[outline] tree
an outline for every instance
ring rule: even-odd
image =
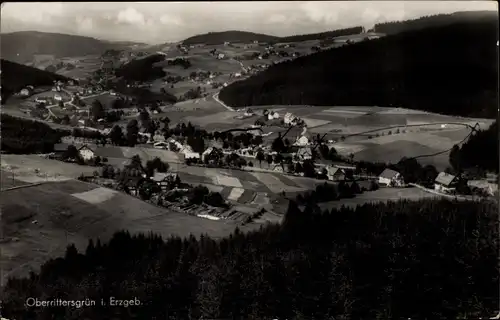
[[[261,162],[262,164],[262,162],[265,158],[265,156],[262,150],[259,150],[257,153],[256,158],[259,162],[260,167],[262,167]]]
[[[92,102],[91,110],[91,114],[94,121],[98,121],[97,120],[105,117],[105,111],[102,103],[98,100],[97,99]]]
[[[139,128],[137,120],[133,119],[132,118],[127,125],[126,138],[129,146],[133,147],[136,143],[137,145],[138,138]]]
[[[267,160],[268,165],[271,165],[273,161],[273,159],[272,155],[268,154],[266,157],[266,162]]]
[[[461,164],[460,153],[460,149],[458,145],[454,145],[451,150],[449,156],[449,162],[454,171],[457,173],[461,172]]]
[[[279,133],[279,136],[273,141],[271,146],[272,150],[279,153],[282,152],[286,151],[285,145],[281,136],[281,133]]]
[[[115,125],[112,129],[109,134],[110,139],[112,144],[117,145],[121,145],[123,142],[124,140],[124,136],[121,127],[117,125]]]

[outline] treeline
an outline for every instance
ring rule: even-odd
[[[497,54],[497,19],[486,19],[483,21],[458,24],[403,33],[378,39],[332,49],[278,64],[245,80],[232,83],[221,91],[219,97],[227,104],[234,107],[244,107],[254,105],[326,105],[393,106],[453,115],[484,117],[492,118],[497,116],[498,95]]]
[[[1,59],[0,69],[2,70],[1,75],[1,93],[2,101],[5,101],[8,97],[29,85],[36,86],[52,86],[54,81],[60,80],[61,81],[66,81],[70,79],[60,75],[35,68],[23,65],[13,62],[7,60]]]
[[[166,74],[161,67],[153,65],[156,63],[165,61],[165,56],[158,54],[150,55],[150,56],[139,59],[135,59],[128,63],[115,70],[115,75],[118,77],[122,77],[126,80],[131,81],[146,81],[153,80],[164,77]]]
[[[55,144],[60,142],[62,137],[72,134],[69,130],[56,130],[44,123],[38,121],[22,119],[4,114],[3,113],[0,120],[1,124],[1,150],[8,153],[22,154],[43,153],[52,152]]]
[[[250,43],[254,41],[265,42],[269,42],[279,40],[279,37],[256,33],[243,31],[226,31],[224,32],[211,32],[204,34],[198,35],[185,39],[182,43],[186,45],[202,44],[209,45],[223,44],[225,42]]]
[[[474,134],[460,147],[456,146],[450,155],[450,161],[455,170],[459,171],[462,169],[466,169],[478,167],[483,170],[492,171],[498,173],[499,171],[499,132],[498,123],[496,120],[487,130],[479,130]]]
[[[494,11],[469,11],[465,12],[457,12],[449,14],[441,14],[425,16],[415,19],[400,21],[394,21],[375,24],[373,32],[383,33],[389,35],[408,31],[424,29],[425,28],[438,27],[448,25],[459,22],[470,21],[477,21],[481,19],[498,19],[498,13]]]
[[[357,34],[361,33],[363,28],[360,26],[354,27],[325,32],[310,34],[306,34],[298,35],[283,37],[279,38],[279,42],[299,42],[313,40],[321,40],[335,37],[348,35]]]
[[[308,206],[301,212],[292,201],[282,225],[269,225],[258,231],[243,233],[237,231],[229,237],[216,241],[206,236],[185,238],[171,237],[167,241],[154,234],[132,236],[126,232],[117,233],[107,244],[90,242],[85,252],[79,253],[74,246],[67,247],[66,256],[44,263],[39,274],[33,273],[26,279],[8,279],[3,294],[2,315],[7,318],[24,319],[112,319],[187,319],[212,318],[347,319],[443,319],[490,317],[498,312],[499,287],[497,205],[487,202],[454,202],[443,200],[422,200],[417,202],[403,201],[366,205],[354,209],[344,208],[323,212]],[[26,308],[25,303],[30,296],[45,300],[58,298],[76,301],[92,299],[98,302],[96,306],[77,308]],[[142,305],[128,307],[108,305],[111,297],[118,299],[138,299]],[[107,303],[101,306],[101,299]]]

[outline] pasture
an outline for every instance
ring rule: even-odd
[[[120,193],[107,194],[105,198],[101,197],[98,203],[94,201],[99,193],[103,194],[100,187],[74,180],[65,182],[46,183],[42,185],[7,191],[2,196],[3,237],[0,246],[3,258],[1,264],[3,275],[2,283],[7,276],[20,276],[38,268],[44,261],[64,254],[66,245],[74,242],[79,250],[84,250],[89,239],[105,241],[116,231],[126,229],[132,233],[145,232],[154,232],[166,237],[173,235],[184,236],[207,234],[216,238],[226,236],[236,228],[235,222],[222,220],[214,221],[171,211],[151,205],[140,200]],[[81,199],[83,194],[87,194],[86,199]],[[95,196],[88,197],[93,191]]]

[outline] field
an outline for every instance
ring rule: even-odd
[[[112,191],[103,192],[102,188],[74,180],[62,182],[51,182],[36,186],[7,191],[3,191],[1,207],[2,211],[2,239],[0,246],[3,258],[1,264],[3,281],[8,276],[25,275],[31,270],[36,270],[42,262],[49,258],[63,255],[67,244],[74,242],[79,250],[84,250],[89,238],[105,241],[116,231],[126,229],[133,233],[140,232],[154,232],[166,237],[173,235],[182,236],[208,234],[216,238],[228,235],[237,225],[231,221],[214,221],[171,211],[151,205],[132,197]]]

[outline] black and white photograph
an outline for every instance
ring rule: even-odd
[[[194,1],[190,2],[6,2],[1,4],[0,34],[0,224],[0,320],[171,319],[355,320],[360,319],[500,319],[499,102],[499,27],[497,1]]]

